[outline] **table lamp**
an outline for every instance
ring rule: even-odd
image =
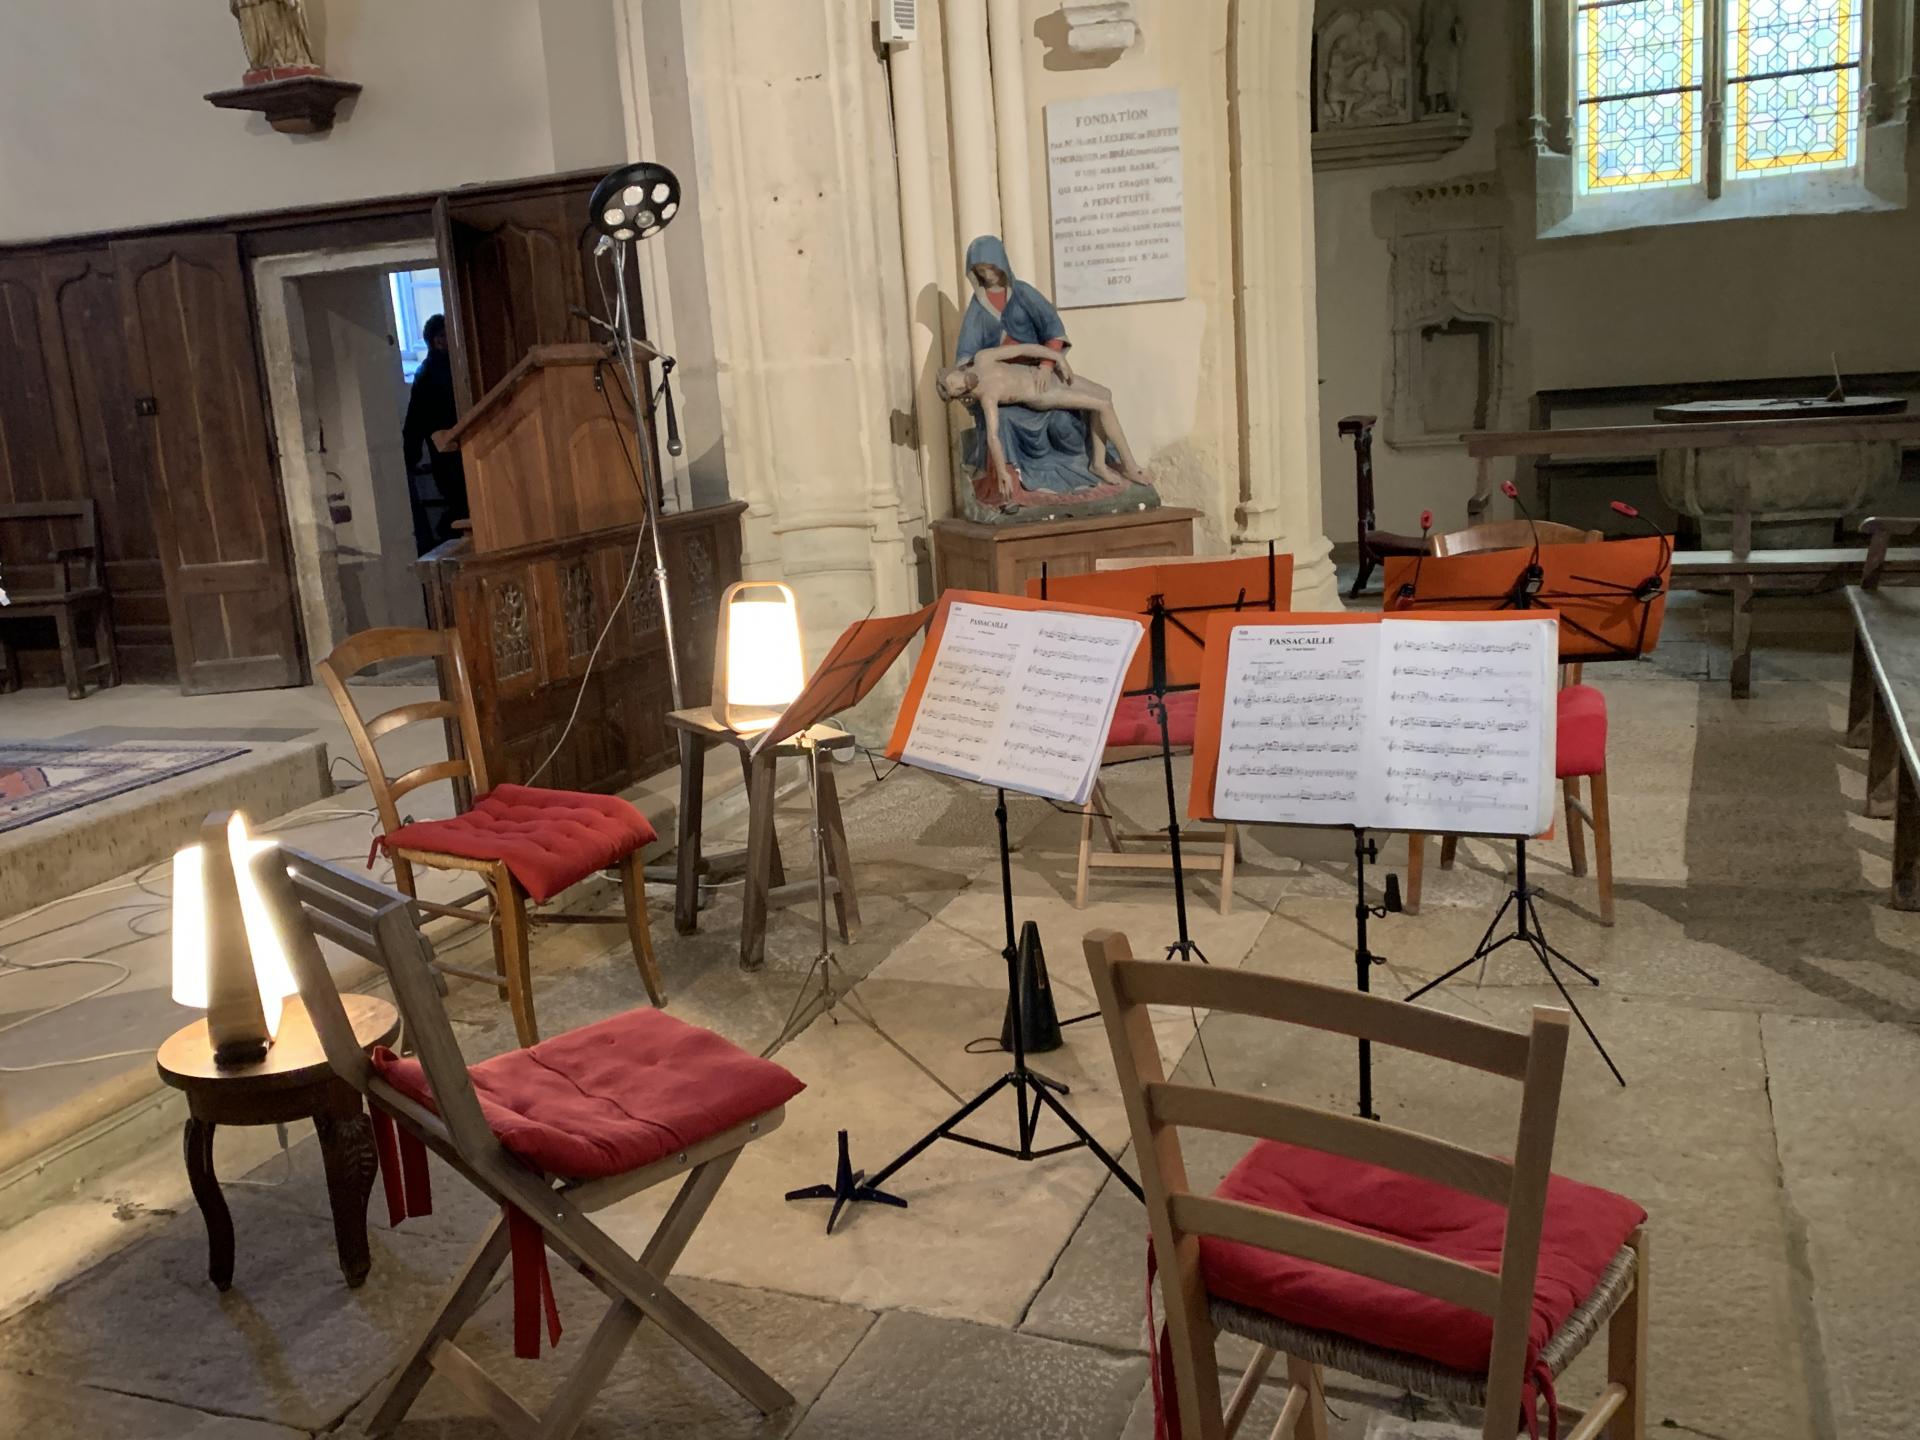
[[[715,718],[735,732],[762,730],[771,725],[803,689],[805,678],[796,596],[786,584],[769,581],[740,581],[726,588],[719,609],[712,708]]]
[[[173,998],[181,1004],[206,1010],[210,1040],[218,1066],[242,1066],[262,1061],[274,1040],[285,998],[298,990],[280,936],[254,870],[257,865],[276,863],[277,843],[252,837],[242,812],[215,812],[203,822],[200,843],[177,852],[173,864]]]

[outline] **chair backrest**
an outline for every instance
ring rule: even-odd
[[[1086,935],[1084,947],[1117,1068],[1161,1271],[1180,1413],[1188,1440],[1214,1440],[1222,1434],[1219,1383],[1198,1241],[1213,1236],[1280,1252],[1432,1296],[1493,1317],[1486,1434],[1511,1439],[1519,1408],[1568,1031],[1567,1011],[1535,1006],[1529,1033],[1519,1033],[1388,999],[1286,978],[1200,965],[1134,959],[1124,935],[1098,929]],[[1168,1082],[1147,1008],[1154,1005],[1230,1012],[1321,1030],[1408,1050],[1522,1082],[1519,1123],[1511,1161],[1391,1125],[1251,1093]],[[1503,1253],[1497,1274],[1355,1231],[1194,1192],[1189,1184],[1179,1136],[1181,1126],[1274,1140],[1391,1169],[1492,1201],[1508,1211]]]
[[[410,1119],[469,1160],[498,1153],[499,1145],[479,1108],[466,1065],[442,1003],[430,943],[419,929],[411,900],[397,891],[304,852],[281,846],[278,865],[261,860],[257,873],[275,917],[304,1003],[334,1072],[357,1089],[407,1113]],[[431,1086],[437,1115],[416,1105],[385,1083],[355,1038],[336,984],[317,941],[323,937],[380,965],[387,973],[408,1041]]]
[[[383,831],[388,834],[400,826],[397,801],[415,788],[441,780],[468,780],[476,796],[489,788],[470,681],[457,631],[390,627],[360,632],[340,644],[314,668],[332,696],[348,730],[372,792]],[[370,718],[364,718],[346,682],[375,663],[408,658],[434,658],[438,663],[443,699],[402,704]],[[387,774],[375,743],[380,738],[415,722],[457,720],[464,754],[420,766],[393,778]]]
[[[1429,554],[1441,557],[1510,549],[1529,548],[1537,541],[1542,544],[1568,544],[1597,543],[1604,540],[1604,533],[1550,521],[1531,522],[1523,518],[1477,525],[1456,531],[1433,535],[1429,539]]]
[[[14,592],[56,595],[65,590],[96,588],[102,583],[96,505],[92,498],[0,504],[0,564],[5,565],[11,577],[9,583]]]
[[[1910,540],[1920,532],[1920,518],[1874,516],[1863,521],[1859,529],[1868,539],[1867,555],[1863,566],[1861,583],[1862,589],[1873,590],[1878,589],[1888,552],[1894,540]]]

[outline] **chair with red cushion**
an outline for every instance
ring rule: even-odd
[[[395,1221],[431,1212],[426,1152],[437,1155],[502,1207],[430,1319],[402,1344],[400,1363],[380,1395],[364,1433],[380,1438],[399,1425],[431,1375],[438,1373],[511,1433],[565,1440],[581,1425],[597,1392],[643,1320],[655,1324],[766,1416],[791,1405],[792,1396],[675,1293],[667,1278],[744,1146],[778,1128],[787,1102],[804,1087],[786,1069],[657,1010],[635,1010],[466,1067],[440,1001],[430,951],[406,896],[313,857],[287,849],[256,870],[285,940],[302,998],[334,1071],[369,1100],[390,1212]],[[538,1357],[542,1330],[556,1343],[561,1327],[546,1261],[549,1249],[590,1279],[612,1302],[540,1416],[531,1413],[455,1343],[503,1266],[511,1264],[516,1355]],[[385,967],[416,1057],[360,1050],[316,936],[331,940]],[[680,1187],[643,1252],[635,1257],[590,1219],[592,1212],[673,1179]]]
[[[1606,926],[1615,923],[1610,821],[1606,766],[1607,712],[1604,693],[1581,682],[1582,667],[1576,663],[1564,666],[1557,721],[1556,776],[1561,780],[1572,874],[1584,877],[1587,867],[1583,823],[1593,831],[1600,921]],[[1543,521],[1517,520],[1491,523],[1431,538],[1430,553],[1440,556],[1529,547],[1536,541],[1548,544],[1599,543],[1606,537],[1600,532]],[[1410,832],[1406,913],[1418,914],[1423,885],[1425,834]],[[1447,835],[1442,838],[1440,868],[1450,871],[1455,861],[1459,836]],[[1592,804],[1581,803],[1580,779],[1587,778]]]
[[[1082,811],[1075,896],[1075,908],[1085,908],[1090,874],[1092,868],[1171,870],[1171,853],[1158,849],[1148,852],[1126,850],[1126,845],[1133,842],[1168,843],[1167,830],[1123,831],[1116,827],[1106,788],[1098,779]],[[1101,762],[1101,767],[1145,761],[1161,762],[1160,724],[1150,695],[1124,695],[1118,705]],[[1216,846],[1221,914],[1230,914],[1239,841],[1236,825],[1227,822],[1219,831],[1181,831],[1182,859],[1187,868],[1213,869]],[[1166,695],[1168,739],[1173,754],[1191,754],[1196,722],[1198,691],[1184,690]],[[1096,851],[1091,834],[1097,818],[1103,830],[1110,851]]]
[[[642,852],[657,837],[651,824],[630,803],[613,796],[504,784],[490,788],[467,669],[457,632],[386,627],[351,636],[315,667],[340,710],[372,792],[383,831],[375,846],[393,861],[395,883],[423,910],[485,923],[492,931],[496,975],[491,977],[440,967],[469,978],[493,981],[508,1003],[523,1046],[539,1039],[530,974],[530,925],[550,921],[626,924],[637,968],[654,1004],[666,1004],[648,925]],[[364,719],[346,682],[375,663],[407,658],[433,658],[442,677],[442,699],[405,705]],[[410,723],[455,720],[462,741],[453,757],[389,777],[374,742]],[[618,869],[625,897],[622,916],[548,915],[529,910],[604,869]],[[403,823],[396,804],[405,794],[440,779],[466,783],[475,797],[466,812],[447,819]],[[479,874],[486,886],[448,906],[417,900],[413,866]],[[484,898],[485,911],[461,908]]]
[[[1544,1408],[1556,1434],[1555,1380],[1602,1329],[1607,1331],[1606,1387],[1566,1440],[1645,1440],[1647,1351],[1646,1212],[1629,1199],[1550,1172],[1569,1023],[1566,1010],[1536,1006],[1527,1032],[1510,1031],[1381,997],[1244,971],[1134,959],[1123,935],[1095,930],[1084,943],[1127,1110],[1167,1312],[1153,1364],[1158,1440],[1222,1440],[1236,1431],[1276,1358],[1283,1358],[1291,1386],[1274,1437],[1326,1440],[1322,1369],[1326,1365],[1390,1386],[1484,1407],[1483,1440],[1510,1440]],[[1148,1006],[1198,1007],[1274,1020],[1397,1047],[1521,1083],[1519,1119],[1510,1159],[1404,1129],[1274,1097],[1167,1081]],[[1256,1142],[1210,1196],[1189,1187],[1179,1129],[1225,1131]],[[1221,1330],[1253,1340],[1260,1348],[1224,1407],[1214,1345]]]

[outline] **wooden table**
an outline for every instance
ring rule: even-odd
[[[1920,589],[1887,590],[1848,587],[1845,595],[1856,626],[1846,743],[1868,749],[1866,815],[1893,818],[1892,906],[1897,910],[1920,910],[1920,752],[1916,751],[1913,724],[1920,721]]]
[[[164,1082],[184,1092],[190,1109],[183,1136],[186,1169],[193,1194],[205,1220],[209,1241],[209,1276],[219,1290],[231,1288],[236,1240],[231,1217],[213,1168],[213,1139],[218,1125],[263,1125],[312,1118],[320,1141],[340,1265],[349,1286],[359,1286],[371,1269],[366,1210],[377,1168],[371,1125],[358,1092],[332,1072],[301,1000],[290,998],[281,1018],[278,1037],[263,1060],[251,1065],[220,1067],[215,1064],[204,1018],[180,1029],[159,1048],[157,1069]],[[399,1014],[391,1003],[369,995],[349,994],[342,997],[356,1039],[365,1047],[392,1043],[400,1029]]]
[[[666,723],[679,735],[681,780],[677,822],[675,928],[682,935],[697,931],[700,883],[705,876],[738,873],[745,877],[740,966],[751,971],[764,965],[768,907],[816,894],[816,878],[787,883],[775,832],[775,784],[778,759],[804,756],[814,746],[827,753],[853,746],[853,735],[824,723],[755,757],[748,754],[757,736],[734,731],[715,718],[710,706],[670,712]],[[737,750],[747,786],[749,805],[749,842],[746,850],[703,856],[702,835],[705,754],[712,744],[728,744]],[[843,941],[855,938],[860,923],[848,849],[831,762],[819,766],[819,814],[825,834],[828,873],[825,879]]]

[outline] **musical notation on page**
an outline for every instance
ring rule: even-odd
[[[1144,631],[1137,620],[1060,611],[1032,611],[956,601],[951,604],[901,758],[912,764],[992,785],[1081,804],[1091,788],[1126,671]]]
[[[1557,634],[1552,616],[1464,620],[1387,618],[1377,621],[1235,625],[1229,638],[1213,799],[1218,819],[1504,834],[1533,833],[1550,821],[1553,771],[1553,684]]]

